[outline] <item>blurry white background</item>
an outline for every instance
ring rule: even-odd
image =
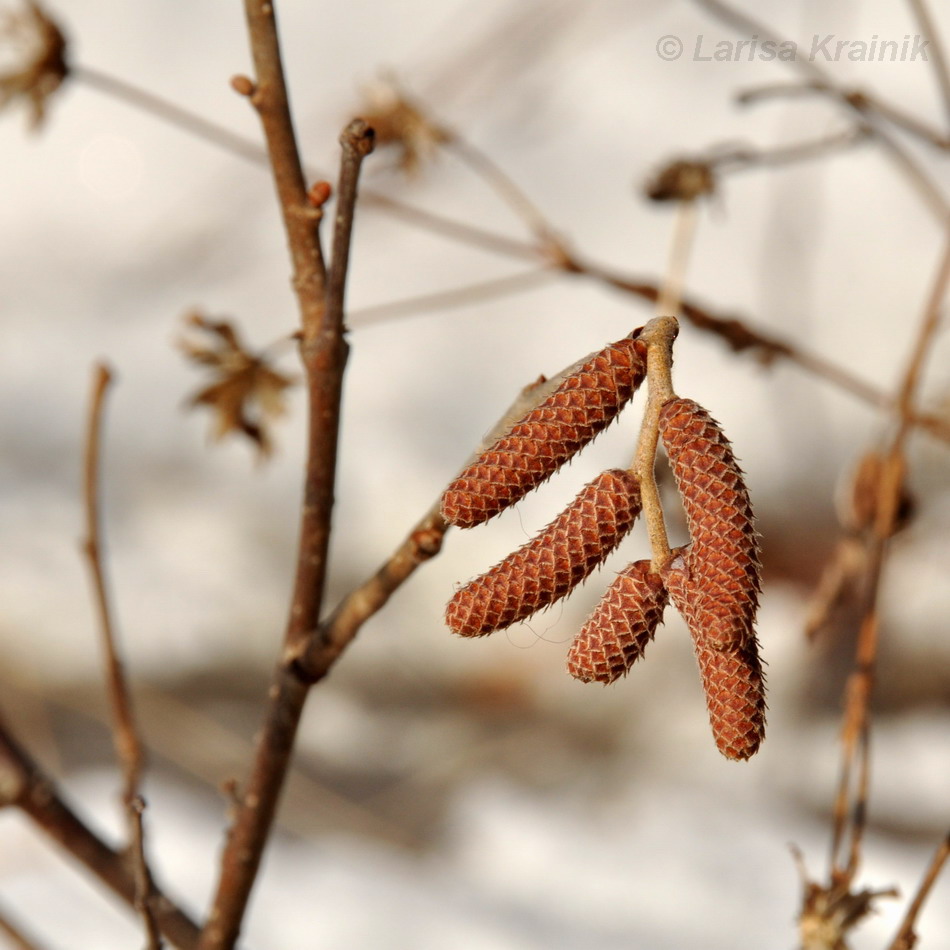
[[[734,765],[714,751],[686,630],[672,613],[642,665],[610,689],[573,683],[562,669],[568,643],[615,569],[648,551],[641,531],[567,604],[505,633],[471,643],[450,636],[440,616],[452,589],[534,534],[596,472],[628,461],[636,434],[640,402],[559,477],[488,527],[447,536],[445,548],[368,625],[308,706],[299,757],[246,927],[246,946],[426,950],[793,947],[800,885],[788,845],[801,846],[813,876],[824,875],[838,757],[837,729],[854,623],[810,648],[801,634],[810,592],[836,539],[835,484],[887,422],[861,403],[786,363],[767,368],[687,326],[677,345],[676,386],[720,419],[747,471],[764,538],[766,588],[759,627],[770,683],[769,739],[751,764]],[[105,496],[107,551],[121,635],[150,752],[147,829],[158,879],[197,916],[206,908],[226,816],[221,781],[243,777],[288,606],[301,484],[303,397],[296,389],[267,465],[238,441],[209,444],[210,419],[182,408],[201,380],[173,345],[192,307],[235,320],[255,348],[291,332],[296,320],[283,234],[268,173],[75,80],[53,97],[47,125],[35,136],[12,105],[0,118],[0,660],[3,713],[97,829],[117,841],[122,827],[90,597],[79,551],[81,439],[93,360],[105,358],[119,375],[107,412]],[[728,142],[768,147],[814,139],[848,126],[848,113],[812,96],[737,107],[736,91],[799,77],[775,61],[694,62],[695,45],[743,38],[689,2],[363,3],[278,5],[298,133],[308,162],[333,172],[339,131],[384,69],[518,181],[580,256],[656,282],[665,272],[674,215],[642,197],[642,184],[669,158]],[[330,603],[379,567],[518,391],[648,320],[649,306],[583,278],[556,276],[527,293],[383,322],[360,321],[360,308],[523,271],[526,262],[449,241],[367,208],[358,214],[349,289],[351,329]],[[702,209],[686,290],[716,313],[734,314],[834,360],[888,392],[899,380],[942,246],[932,214],[874,144],[812,162],[733,175]],[[894,544],[886,576],[865,885],[903,891],[857,932],[856,948],[884,947],[949,820],[948,447],[920,436],[912,442],[911,479],[918,516]],[[241,5],[77,0],[51,8],[69,36],[72,61],[116,75],[254,139],[257,119],[227,81],[250,68]],[[138,923],[10,809],[0,815],[0,903],[47,948],[140,946]],[[525,239],[524,225],[451,153],[406,180],[382,149],[368,162],[366,185],[452,218]],[[807,48],[814,34],[900,40],[919,31],[907,3],[768,3],[754,13]],[[932,62],[828,63],[836,80],[874,90],[937,125],[946,124]],[[950,945],[950,882],[941,880],[919,922],[923,948]],[[947,396],[946,337],[932,353],[925,397],[935,407]],[[950,180],[939,151],[907,142],[944,188]],[[683,57],[664,62],[655,48],[665,34],[683,39]],[[950,17],[932,2],[943,35],[950,40]]]

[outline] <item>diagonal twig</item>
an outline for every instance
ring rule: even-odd
[[[138,889],[137,877],[124,852],[113,849],[94,833],[65,801],[52,779],[48,777],[15,739],[0,717],[0,803],[18,807],[45,834],[73,856],[83,866],[130,906],[134,906]],[[191,918],[153,884],[152,889],[151,909],[160,930],[180,950],[194,950],[198,947],[199,928]]]
[[[361,191],[363,202],[422,229],[465,244],[505,256],[526,260],[540,260],[555,272],[587,278],[653,302],[659,293],[657,283],[611,272],[608,268],[569,252],[560,244],[561,257],[552,260],[551,246],[537,247],[530,242],[508,237],[407,204],[384,194],[366,189]],[[891,399],[882,391],[859,379],[843,366],[817,354],[812,354],[745,322],[719,316],[693,301],[685,300],[681,314],[699,329],[720,336],[736,351],[755,349],[767,359],[783,359],[879,408],[888,408]],[[74,67],[73,74],[93,87],[147,111],[157,117],[258,165],[267,166],[267,152],[255,143],[149,92],[88,67]],[[939,416],[916,412],[913,422],[941,441],[950,442],[950,424]],[[833,90],[821,80],[809,84],[768,88],[799,92],[833,92],[839,99],[843,91]],[[327,177],[318,170],[307,168],[307,175],[313,179]],[[869,135],[870,127],[859,127],[858,131]]]
[[[887,950],[911,950],[916,946],[918,939],[915,929],[917,919],[946,862],[950,857],[950,833],[948,833],[937,848],[914,897],[909,904],[899,929]]]
[[[936,27],[925,0],[909,0],[910,5],[930,48],[931,60],[943,103],[945,118],[945,125],[950,128],[950,70],[942,41]]]

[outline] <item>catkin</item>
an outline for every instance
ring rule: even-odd
[[[616,577],[572,644],[568,654],[567,669],[572,676],[584,682],[594,681],[609,684],[627,673],[653,637],[667,601],[667,592],[660,576],[652,572],[650,560],[641,560],[630,565]]]
[[[631,473],[613,468],[602,473],[584,488],[569,506],[537,536],[485,573],[457,591],[447,607],[446,622],[453,631],[464,636],[479,636],[508,626],[531,615],[566,595],[602,562],[632,527],[641,505],[638,481]]]
[[[703,625],[703,636],[709,645],[723,649],[739,646],[753,636],[753,626],[761,588],[759,552],[752,509],[742,472],[720,427],[701,406],[689,399],[674,398],[665,404],[660,413],[660,432],[682,500],[692,544],[686,556],[682,582],[684,597],[695,620]]]
[[[716,744],[722,754],[731,759],[749,759],[757,750],[765,734],[765,682],[758,651],[758,643],[753,631],[738,644],[723,648],[705,634],[711,623],[706,608],[697,602],[683,566],[690,554],[679,549],[671,567],[662,574],[670,599],[683,616],[691,632],[704,690],[711,727]]]
[[[516,502],[548,478],[608,425],[633,395],[646,374],[646,346],[632,334],[597,353],[564,379],[555,391],[528,413],[457,477],[443,493],[442,512],[448,522],[463,528],[481,524]]]

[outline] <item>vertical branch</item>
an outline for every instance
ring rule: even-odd
[[[651,546],[652,559],[651,572],[661,572],[670,561],[671,554],[659,492],[655,477],[655,460],[659,437],[659,415],[664,404],[674,397],[671,377],[673,344],[680,328],[674,315],[655,317],[645,326],[639,338],[647,344],[647,375],[649,391],[632,472],[639,481],[644,517]]]
[[[118,648],[102,558],[100,500],[99,494],[102,421],[107,391],[113,376],[106,365],[99,364],[95,369],[84,452],[84,495],[86,519],[86,536],[83,547],[89,565],[100,629],[107,685],[113,723],[113,740],[124,777],[123,798],[129,833],[129,846],[135,873],[135,908],[142,918],[149,950],[158,950],[163,943],[150,905],[151,877],[145,856],[142,816],[144,804],[138,792],[143,765],[143,752],[136,728],[129,689]]]
[[[326,270],[318,229],[322,213],[308,202],[304,173],[297,146],[282,65],[278,38],[275,5],[267,0],[245,0],[245,12],[256,79],[253,83],[232,82],[236,90],[247,93],[259,116],[264,132],[268,156],[283,217],[293,268],[293,284],[298,300],[304,332],[313,335],[321,324]]]
[[[265,0],[244,0],[257,82],[238,77],[233,87],[248,94],[261,118],[290,249],[294,286],[301,318],[301,357],[306,371],[308,392],[308,451],[295,584],[282,655],[270,690],[265,719],[257,739],[251,773],[242,791],[222,857],[220,878],[200,944],[201,950],[226,950],[236,943],[270,831],[289,764],[299,722],[311,682],[296,659],[317,631],[324,590],[333,503],[342,385],[349,348],[344,336],[344,297],[358,181],[362,160],[372,151],[373,133],[361,119],[350,124],[341,136],[342,156],[335,221],[333,254],[328,275],[317,230],[322,212],[309,203],[291,119],[280,54],[274,4]]]
[[[877,489],[874,531],[868,551],[866,592],[853,672],[849,677],[842,738],[842,763],[835,803],[831,853],[832,876],[851,881],[858,868],[866,819],[866,807],[870,768],[870,704],[876,670],[878,639],[878,600],[882,575],[899,503],[905,465],[906,443],[912,431],[916,396],[920,386],[924,365],[940,325],[942,305],[950,283],[950,230],[950,226],[944,230],[945,245],[928,297],[913,347],[895,401],[898,419],[896,432],[886,453]],[[843,855],[846,838],[848,843],[847,860]]]

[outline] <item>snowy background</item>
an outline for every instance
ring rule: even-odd
[[[440,616],[452,589],[534,534],[595,473],[628,460],[637,432],[639,403],[549,486],[484,529],[448,535],[445,548],[371,622],[309,703],[294,771],[245,929],[247,947],[496,950],[791,948],[801,886],[788,845],[802,848],[813,878],[824,876],[838,758],[837,729],[853,629],[809,648],[801,632],[810,592],[837,537],[833,498],[840,476],[887,425],[864,405],[787,364],[764,367],[687,326],[677,345],[676,386],[721,420],[747,470],[765,541],[766,589],[759,629],[770,677],[769,739],[749,765],[727,763],[713,747],[688,638],[672,612],[645,662],[609,690],[574,683],[562,670],[568,643],[614,570],[648,551],[641,531],[564,607],[477,643],[451,637]],[[296,323],[283,234],[267,174],[76,80],[59,91],[42,134],[29,136],[19,109],[0,115],[0,700],[6,717],[97,830],[119,841],[122,825],[87,581],[79,552],[81,435],[93,360],[106,358],[119,375],[108,409],[105,482],[109,565],[121,633],[150,755],[147,825],[158,880],[197,916],[212,890],[225,815],[222,781],[243,776],[287,609],[300,489],[303,399],[296,389],[269,465],[240,443],[208,444],[209,418],[182,408],[200,380],[173,346],[192,307],[235,319],[255,348],[272,343]],[[285,3],[279,7],[295,115],[308,163],[334,170],[338,130],[360,106],[362,89],[386,69],[519,181],[580,256],[656,281],[665,273],[673,214],[641,198],[641,185],[666,159],[726,142],[776,146],[841,130],[850,117],[814,98],[736,107],[737,90],[797,78],[789,67],[762,61],[694,62],[693,46],[743,38],[689,3],[556,1]],[[510,298],[381,322],[360,319],[360,308],[520,272],[526,263],[449,241],[368,209],[359,214],[348,294],[353,312],[330,598],[332,603],[386,559],[522,385],[624,335],[652,315],[645,304],[584,279],[559,276]],[[877,148],[867,145],[816,162],[731,176],[700,217],[687,290],[717,313],[735,314],[833,359],[885,390],[897,384],[942,246],[931,215]],[[947,448],[920,436],[911,447],[917,518],[895,543],[886,575],[870,818],[862,885],[903,891],[858,931],[856,948],[884,948],[950,817],[950,676]],[[227,80],[250,69],[240,3],[75,0],[57,5],[76,62],[119,76],[254,139],[257,119]],[[138,923],[14,813],[0,813],[0,905],[50,949],[140,946]],[[523,239],[524,227],[489,189],[448,153],[408,182],[381,151],[367,163],[367,185],[442,214]],[[783,4],[770,0],[754,11],[785,35],[901,39],[918,31],[905,3]],[[932,64],[830,63],[840,82],[868,87],[937,124],[943,116]],[[950,876],[942,878],[918,924],[925,949],[950,945]],[[946,338],[933,352],[925,394],[934,407],[947,400]],[[936,150],[909,145],[944,187],[950,178]],[[683,58],[663,62],[655,46],[667,34],[684,40]]]

